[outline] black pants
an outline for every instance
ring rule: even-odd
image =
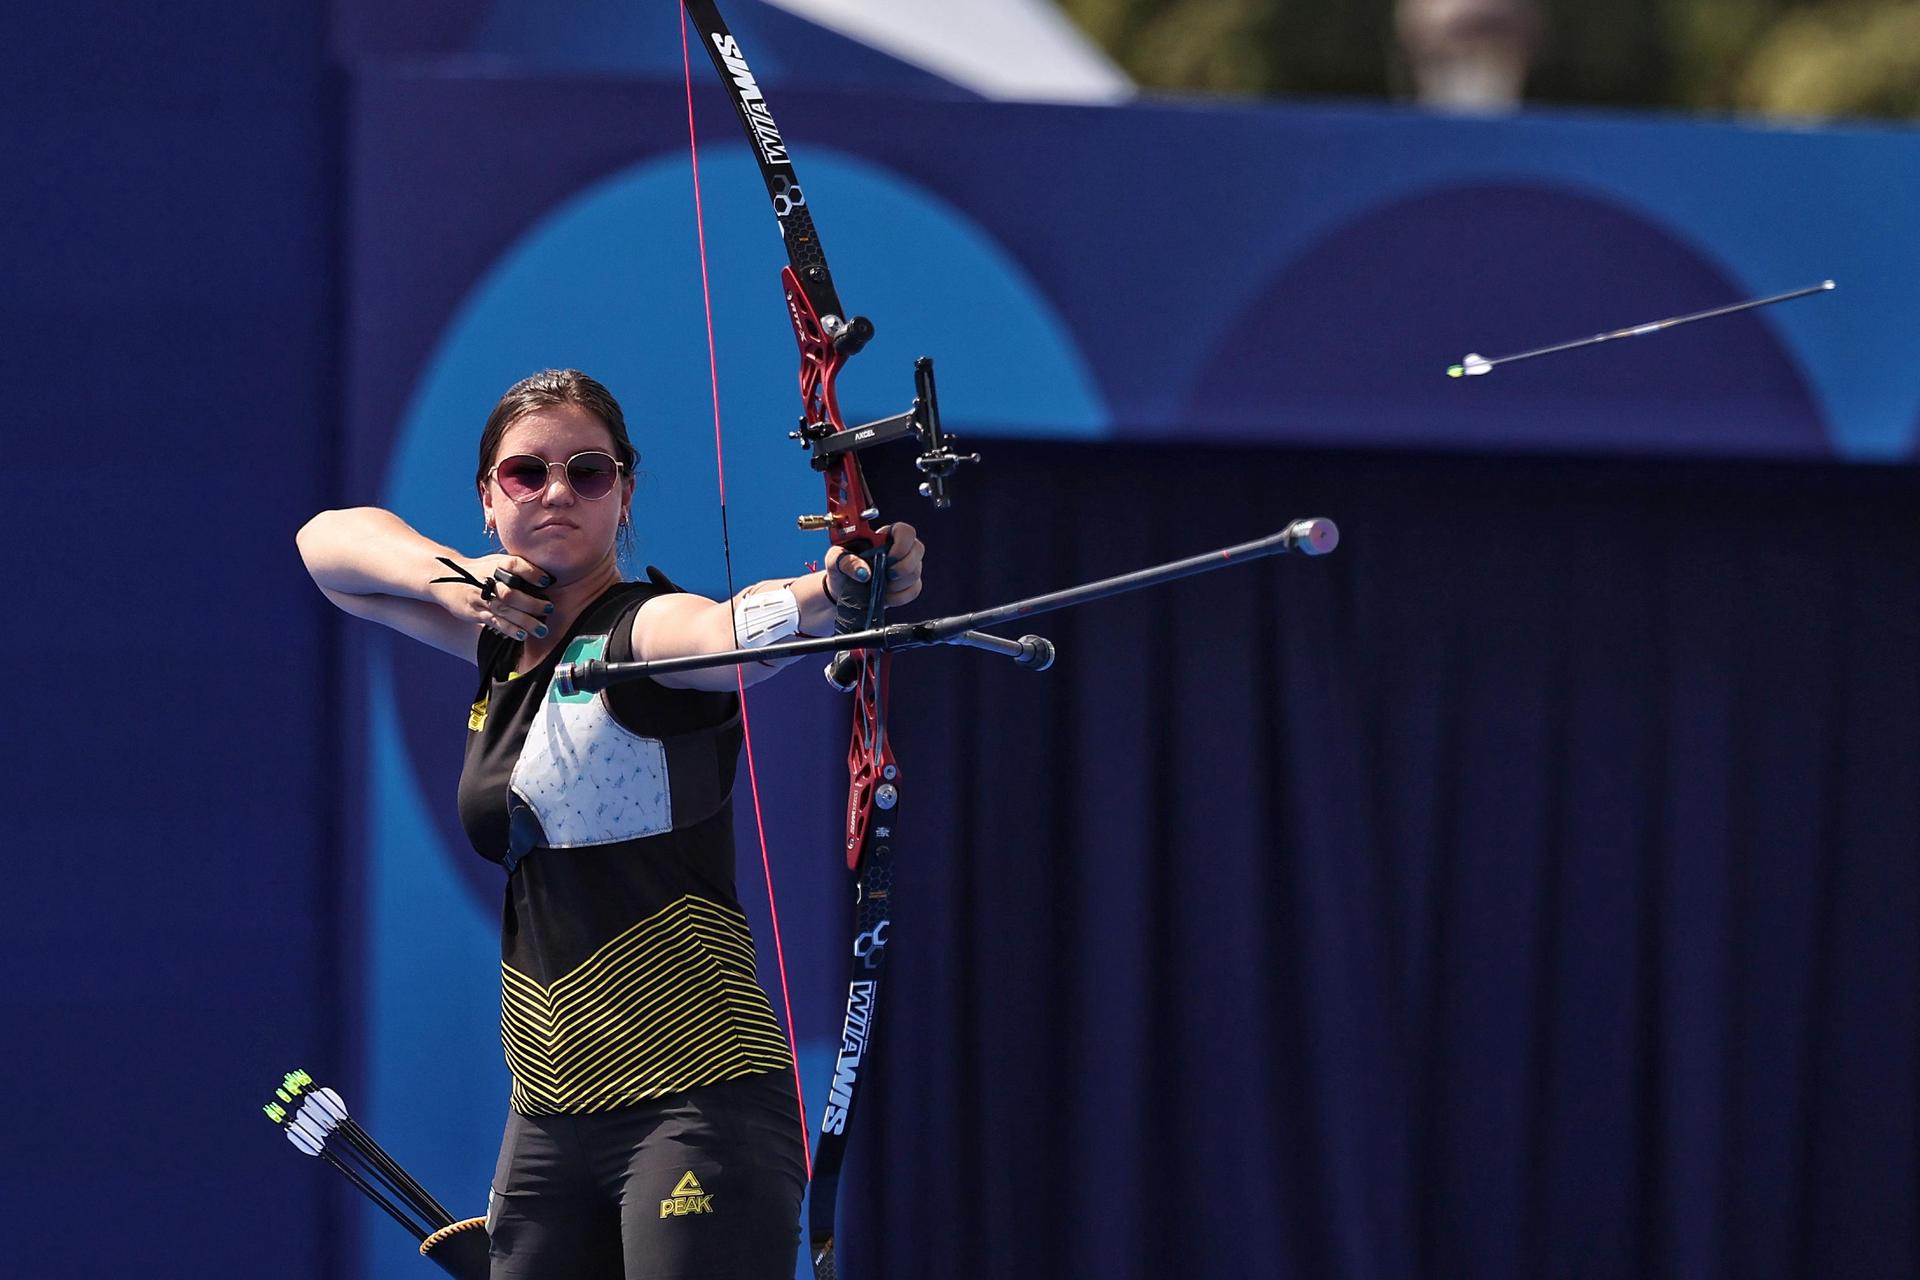
[[[551,1116],[510,1114],[488,1205],[492,1280],[790,1280],[795,1272],[805,1175],[800,1122],[791,1074],[772,1071],[603,1113]]]

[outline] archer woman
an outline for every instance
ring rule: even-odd
[[[481,437],[476,485],[487,532],[503,550],[472,558],[430,541],[387,511],[365,508],[320,513],[297,536],[307,570],[334,604],[480,667],[458,795],[459,816],[477,852],[507,869],[502,938],[502,1033],[513,1089],[487,1219],[494,1280],[792,1276],[805,1162],[788,1044],[755,975],[752,937],[736,899],[730,798],[742,731],[733,668],[717,668],[617,686],[600,695],[562,696],[550,683],[558,660],[648,660],[715,652],[833,630],[836,597],[860,591],[869,566],[834,547],[817,574],[758,582],[723,603],[681,591],[655,568],[644,581],[623,581],[615,543],[628,524],[636,457],[618,403],[600,383],[574,370],[548,370],[512,386],[492,411]],[[919,596],[924,549],[907,524],[889,527],[888,605]],[[773,674],[777,663],[740,668],[749,684]]]

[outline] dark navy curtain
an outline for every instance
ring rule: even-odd
[[[932,609],[971,607],[1257,536],[1300,514],[1335,517],[1345,540],[1328,559],[1279,558],[1038,621],[1062,655],[1045,676],[964,650],[907,655],[897,665],[896,744],[908,771],[902,865],[878,1063],[850,1157],[846,1271],[861,1277],[1910,1276],[1916,1263],[1916,989],[1920,955],[1920,484],[1911,470],[997,445],[950,516],[920,519],[937,567]]]

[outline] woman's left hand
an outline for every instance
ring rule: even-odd
[[[890,608],[908,603],[920,596],[923,585],[921,572],[926,549],[911,525],[901,522],[875,530],[887,538],[888,556],[885,589],[885,605]],[[857,575],[848,571],[852,566],[864,571],[864,561],[838,547],[829,549],[826,557],[827,589],[834,600],[858,594],[863,589],[858,583]]]

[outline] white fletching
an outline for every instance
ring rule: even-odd
[[[324,1144],[333,1129],[321,1118],[302,1114],[295,1117],[289,1124],[289,1130],[296,1130],[305,1134],[317,1143]]]
[[[332,1132],[347,1116],[346,1109],[338,1094],[329,1089],[322,1089],[311,1092],[301,1104],[300,1114],[309,1118],[325,1132]]]
[[[309,1099],[296,1114],[294,1122],[304,1125],[322,1138],[332,1133],[338,1124],[337,1120],[318,1104]]]
[[[1468,376],[1475,376],[1489,373],[1493,365],[1483,356],[1478,354],[1470,353],[1463,358],[1462,365],[1464,374]]]

